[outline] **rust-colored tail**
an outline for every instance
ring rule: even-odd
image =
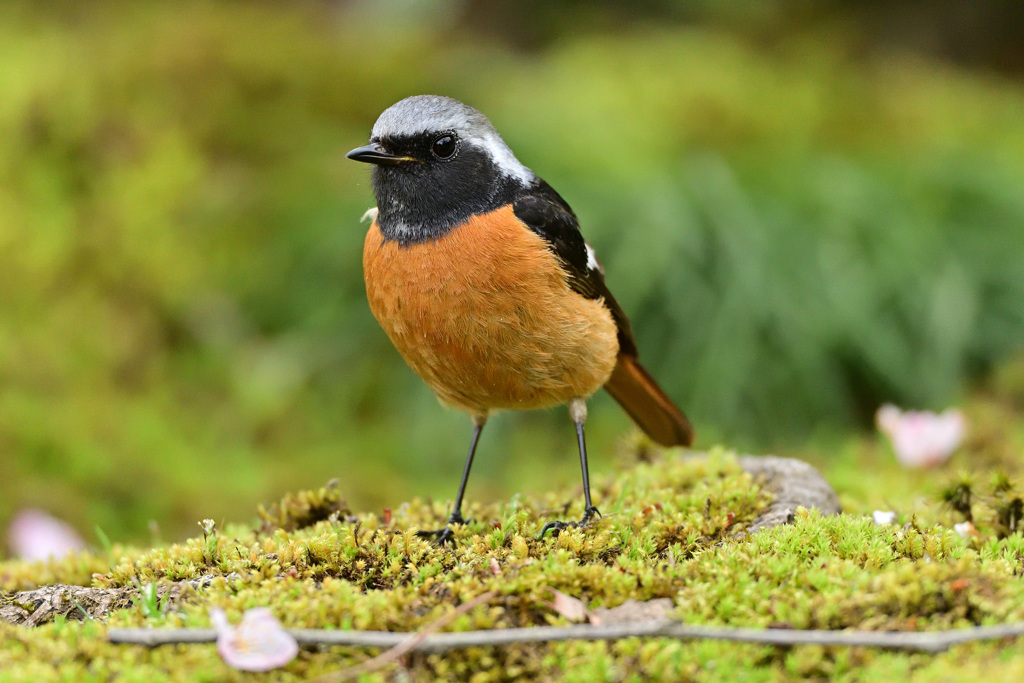
[[[692,425],[682,412],[662,390],[633,356],[620,354],[615,368],[605,387],[612,396],[645,433],[656,442],[666,447],[679,445],[688,446],[692,443],[694,436]]]

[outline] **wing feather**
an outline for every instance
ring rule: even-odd
[[[536,183],[524,189],[513,202],[514,214],[528,227],[543,238],[559,260],[565,272],[570,288],[588,299],[602,299],[617,325],[620,353],[637,356],[637,348],[629,320],[605,283],[603,271],[581,234],[577,217],[562,197],[543,180],[538,179]]]

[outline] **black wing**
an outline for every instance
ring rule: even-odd
[[[602,299],[617,325],[620,353],[636,356],[637,350],[630,323],[624,312],[605,284],[603,273],[598,267],[590,268],[587,247],[579,228],[579,223],[573,211],[561,196],[543,180],[537,179],[536,184],[524,189],[513,202],[514,214],[527,226],[543,238],[562,264],[570,288],[589,299]]]

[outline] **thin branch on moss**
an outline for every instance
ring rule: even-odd
[[[992,626],[924,632],[854,631],[742,628],[699,626],[664,620],[598,625],[582,625],[563,627],[530,627],[433,634],[428,629],[436,630],[446,625],[441,619],[411,638],[409,634],[381,631],[345,631],[302,629],[289,631],[302,646],[335,645],[387,648],[405,647],[392,660],[410,651],[434,653],[473,647],[575,640],[613,640],[630,637],[654,637],[722,640],[781,646],[810,645],[864,647],[898,650],[913,650],[934,653],[945,651],[951,646],[974,641],[1002,639],[1024,635],[1024,622]],[[109,630],[108,637],[111,643],[138,644],[153,647],[166,644],[199,643],[215,642],[217,633],[212,629],[153,629],[123,628]],[[460,607],[472,608],[474,600]],[[445,618],[455,619],[457,611]]]
[[[354,666],[324,675],[313,680],[317,683],[337,683],[354,679],[361,675],[377,671],[397,661],[403,656],[416,649],[433,633],[447,626],[457,618],[478,606],[487,603],[497,595],[496,591],[488,591],[464,603],[452,612],[441,617],[429,624],[411,637],[406,636],[404,640],[390,649],[371,659]]]

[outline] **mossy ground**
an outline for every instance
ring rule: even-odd
[[[208,626],[210,607],[223,607],[234,621],[249,607],[268,605],[287,627],[416,631],[487,589],[499,597],[457,619],[452,628],[461,630],[565,623],[552,607],[552,588],[583,599],[590,607],[614,606],[628,599],[673,598],[677,617],[691,623],[752,626],[927,630],[1024,620],[1024,537],[1008,528],[1004,513],[1019,497],[1020,409],[1011,402],[978,399],[969,410],[974,435],[954,464],[942,471],[908,472],[898,469],[884,446],[864,440],[840,449],[821,467],[841,493],[847,512],[834,518],[801,511],[793,524],[748,535],[741,532],[769,498],[722,449],[698,459],[665,452],[650,462],[630,461],[595,479],[595,501],[606,516],[594,527],[536,540],[541,525],[554,517],[579,516],[578,491],[564,490],[492,504],[471,503],[456,549],[440,549],[416,537],[412,529],[434,526],[448,514],[443,502],[414,501],[389,513],[352,513],[343,502],[344,482],[293,495],[261,511],[258,524],[229,524],[179,544],[146,550],[117,547],[48,564],[0,563],[0,589],[13,592],[56,581],[106,587],[161,583],[213,574],[219,577],[207,587],[161,603],[139,599],[134,607],[111,614],[106,623],[62,619],[31,629],[0,624],[0,680],[242,680],[248,676],[225,667],[211,644],[147,649],[107,644],[106,626]],[[778,648],[728,643],[630,639],[618,642],[523,645],[406,657],[399,666],[414,680],[473,676],[476,681],[527,678],[591,681],[695,678],[722,681],[825,677],[871,680],[1021,680],[1024,658],[1018,642],[958,646],[938,656],[835,647]],[[268,680],[296,680],[354,665],[376,653],[352,648],[305,650],[286,668],[263,675]],[[970,510],[980,535],[963,539],[951,526],[964,519],[963,488],[971,491]],[[869,516],[879,506],[899,513],[897,525],[877,526]],[[957,475],[958,465],[984,472],[1004,471],[1005,477]],[[377,674],[392,679],[398,667]]]

